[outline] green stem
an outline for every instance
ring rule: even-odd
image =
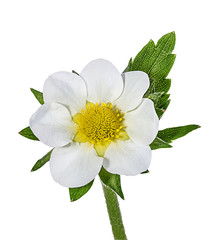
[[[114,237],[115,240],[127,240],[124,227],[122,220],[121,211],[120,213],[119,203],[116,194],[112,190],[102,183],[103,189],[107,207],[109,217],[112,228],[112,230]]]

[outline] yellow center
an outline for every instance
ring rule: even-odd
[[[80,143],[85,142],[89,142],[93,144],[95,149],[99,156],[103,156],[105,151],[112,141],[119,140],[128,140],[129,138],[125,130],[124,123],[124,114],[114,106],[110,103],[106,103],[98,104],[88,103],[85,110],[82,108],[81,112],[73,116],[73,120],[77,125],[77,132],[73,140]]]
[[[118,134],[123,127],[123,115],[119,110],[112,106],[112,104],[106,103],[102,103],[100,106],[98,103],[94,105],[92,102],[91,104],[87,104],[86,109],[81,111],[81,114],[74,116],[73,120],[78,124],[78,129],[77,131],[85,135],[86,136],[88,141],[92,143],[101,142],[105,141],[112,140],[119,137],[119,135]],[[76,122],[75,120],[76,117]]]

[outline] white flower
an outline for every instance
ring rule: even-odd
[[[143,97],[149,86],[149,79],[146,73],[139,71],[128,72],[121,75],[115,67],[108,61],[102,59],[98,59],[89,63],[83,70],[79,76],[73,73],[67,72],[58,72],[48,77],[45,82],[43,90],[44,104],[33,114],[30,120],[30,127],[39,140],[48,145],[54,148],[51,155],[50,162],[51,173],[55,181],[66,187],[79,187],[85,185],[95,178],[103,166],[109,172],[122,175],[136,175],[148,169],[151,159],[151,150],[149,146],[157,135],[159,121],[152,101]]]

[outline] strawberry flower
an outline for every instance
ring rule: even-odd
[[[57,72],[48,77],[44,84],[43,93],[44,103],[32,116],[30,120],[30,128],[38,139],[45,144],[54,148],[51,155],[50,162],[50,166],[51,174],[56,182],[66,187],[73,188],[85,185],[94,179],[103,166],[108,172],[121,175],[136,175],[148,169],[151,159],[151,150],[149,146],[157,136],[159,120],[155,111],[153,101],[142,97],[149,87],[149,80],[148,76],[145,72],[139,71],[126,72],[121,75],[115,67],[108,61],[101,59],[97,59],[89,63],[82,71],[80,75],[68,72]]]

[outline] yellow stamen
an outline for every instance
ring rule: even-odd
[[[87,102],[85,110],[81,108],[81,113],[74,116],[73,117],[74,122],[78,125],[77,130],[77,137],[73,141],[84,142],[89,142],[92,144],[100,144],[104,142],[110,142],[119,136],[120,129],[124,128],[122,125],[123,117],[120,117],[121,113],[118,109],[114,109],[113,105],[110,103],[100,103],[102,104],[96,103],[94,104],[90,102]]]

